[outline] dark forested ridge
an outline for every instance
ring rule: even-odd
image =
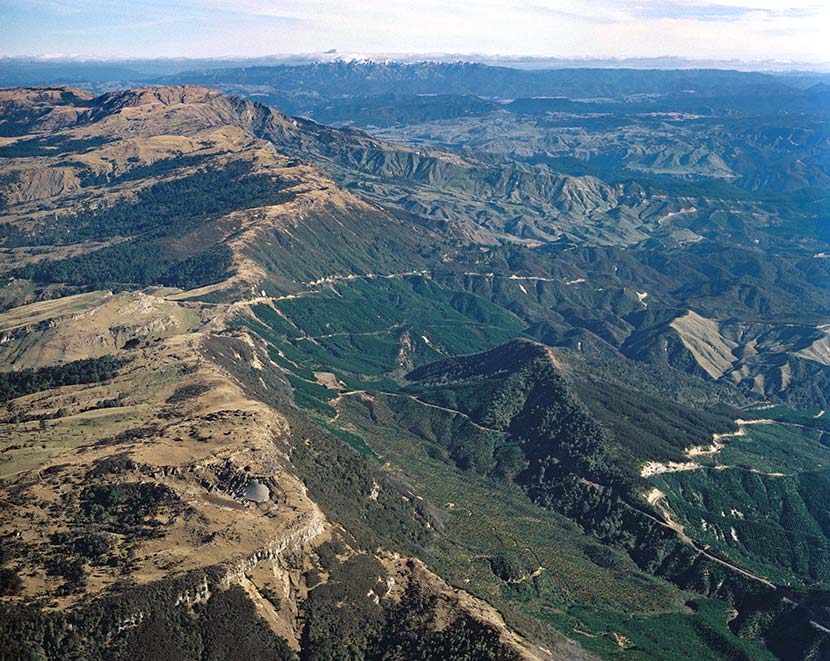
[[[155,283],[191,288],[218,282],[225,278],[231,265],[230,252],[225,246],[215,246],[199,251],[197,245],[191,245],[185,258],[171,250],[170,243],[185,236],[199,227],[231,211],[288,201],[292,196],[281,191],[281,183],[266,175],[249,175],[250,164],[239,163],[220,170],[208,170],[189,176],[157,184],[139,192],[135,201],[118,203],[111,208],[75,211],[27,234],[10,225],[5,226],[6,246],[57,245],[77,243],[87,240],[101,241],[117,237],[135,237],[88,254],[56,261],[43,262],[19,270],[18,275],[40,283],[59,282],[98,288],[115,285],[141,286]]]

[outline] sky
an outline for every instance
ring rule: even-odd
[[[826,0],[795,0],[783,8],[781,0],[413,0],[0,0],[0,55],[74,56],[118,58],[262,56],[335,50],[345,56],[400,53],[479,53],[508,56],[625,58],[671,56],[690,58],[830,62],[830,2]]]

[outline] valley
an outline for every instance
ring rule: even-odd
[[[830,430],[830,277],[824,88],[796,88],[779,76],[719,72],[524,72],[480,65],[338,64],[183,73],[148,86],[102,91],[55,85],[0,90],[0,498],[2,646],[18,658],[248,658],[672,659],[680,648],[696,659],[822,659],[830,652],[828,461]]]

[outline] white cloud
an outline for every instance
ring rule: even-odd
[[[677,55],[706,57],[830,59],[826,44],[830,20],[826,3],[818,4],[813,0],[796,0],[783,9],[779,0],[722,0],[707,2],[700,0],[591,0],[582,3],[569,0],[544,1],[472,0],[403,0],[336,2],[328,0],[291,1],[287,0],[209,0],[209,4],[261,17],[292,17],[303,21],[303,27],[285,41],[301,51],[332,47],[345,50],[382,51],[487,51],[509,54],[572,56],[578,55],[635,56]]]
[[[77,52],[89,47],[130,49],[132,55],[250,55],[318,51],[333,48],[349,52],[484,52],[512,55],[632,57],[666,55],[711,58],[830,60],[826,37],[830,30],[828,2],[795,0],[783,8],[778,0],[461,0],[183,0],[174,4],[159,0],[108,1],[99,0],[0,0],[0,18],[7,7],[17,6],[18,14],[32,13],[51,19],[43,30],[21,29],[14,42],[28,45],[28,52],[59,50]],[[112,26],[112,39],[73,39],[59,24],[65,15],[86,16],[90,32],[99,35]],[[137,15],[149,25],[120,35],[118,26],[132,25]],[[163,27],[153,30],[153,19],[176,23],[176,30]],[[75,21],[70,32],[83,31],[84,22]]]

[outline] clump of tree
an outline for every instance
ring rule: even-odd
[[[80,591],[86,586],[87,580],[86,563],[83,557],[75,555],[68,555],[58,552],[48,559],[47,564],[47,573],[50,575],[63,577],[64,583],[60,590],[60,594],[69,594]]]
[[[82,359],[62,365],[0,373],[0,401],[6,401],[29,394],[62,386],[96,383],[108,380],[115,376],[119,368],[126,364],[127,360],[111,356],[104,356],[97,358]]]
[[[42,283],[62,283],[95,289],[128,289],[154,284],[180,287],[186,289],[213,284],[226,278],[232,262],[232,254],[228,246],[218,245],[183,259],[173,254],[170,243],[163,238],[141,237],[89,253],[54,261],[43,261],[20,270],[17,275]]]
[[[83,186],[95,186],[119,183],[163,175],[182,168],[196,166],[204,159],[204,155],[193,155],[191,156],[180,156],[158,160],[152,163],[134,165],[126,171],[118,174],[108,173],[96,173],[88,169],[79,175]],[[75,161],[71,161],[66,164],[87,169],[86,164]],[[126,160],[132,164],[139,163],[141,158],[131,157]]]
[[[518,580],[526,574],[526,570],[519,561],[512,557],[504,554],[497,554],[489,559],[491,570],[500,580],[507,582],[513,582]]]
[[[80,501],[81,520],[92,524],[96,524],[107,530],[132,536],[153,536],[159,524],[155,517],[164,506],[172,506],[179,502],[178,496],[168,487],[159,483],[147,482],[125,482],[121,483],[101,483],[88,486],[81,492]]]
[[[5,567],[0,569],[0,596],[11,596],[16,594],[21,590],[22,582],[16,571],[11,568]]]
[[[154,279],[156,283],[185,289],[190,289],[220,282],[225,278],[233,263],[233,255],[231,249],[224,245],[217,245],[174,264]]]
[[[368,648],[374,638],[379,634],[384,623],[384,608],[368,596],[372,590],[385,586],[385,582],[378,583],[378,578],[385,575],[382,565],[374,558],[365,553],[350,558],[343,563],[332,567],[330,579],[327,583],[318,585],[310,592],[304,608],[307,615],[302,637],[302,659],[357,659],[366,658]]]
[[[74,152],[82,152],[92,148],[101,146],[111,139],[104,136],[95,136],[87,138],[74,138],[67,135],[52,135],[19,140],[0,146],[0,158],[18,158],[44,156],[53,156],[58,154]]]

